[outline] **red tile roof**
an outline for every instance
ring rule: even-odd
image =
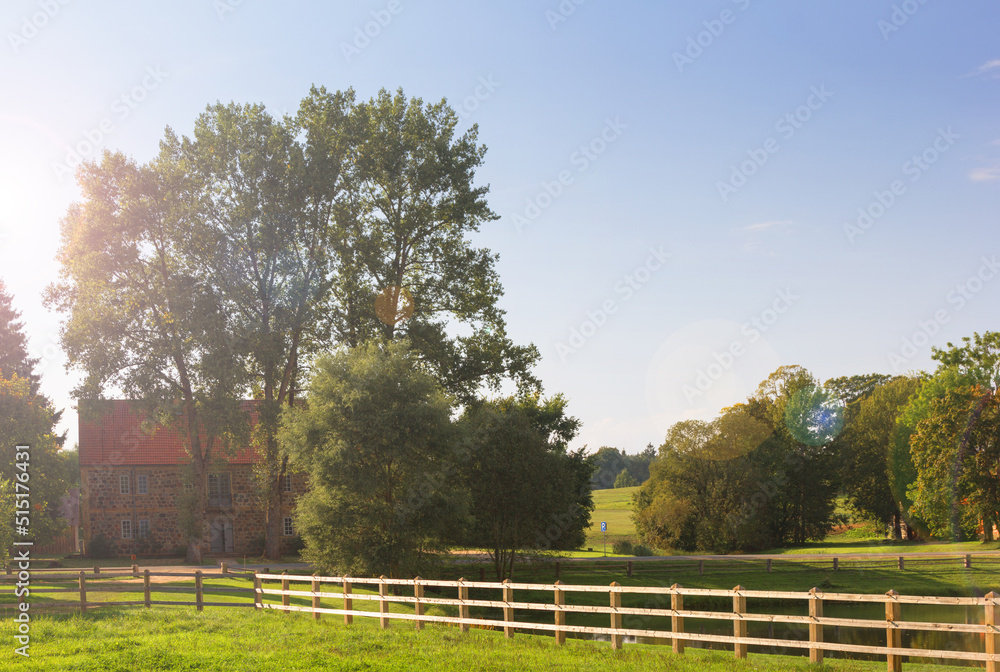
[[[190,459],[185,449],[181,431],[157,425],[151,425],[133,411],[128,400],[111,400],[108,413],[96,421],[84,420],[82,413],[79,422],[79,457],[81,466],[156,465],[186,464]],[[250,464],[256,460],[256,451],[249,448],[240,449],[233,455],[226,455],[217,445],[213,450],[213,456],[219,456],[234,464]],[[250,422],[256,424],[257,416],[254,402],[246,401],[244,407],[250,415]]]

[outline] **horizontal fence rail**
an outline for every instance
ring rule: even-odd
[[[669,556],[604,559],[580,558],[558,560],[555,564],[557,578],[562,570],[583,568],[616,573],[654,575],[662,573],[688,572],[700,574],[726,572],[769,572],[828,570],[839,571],[862,570],[897,570],[952,567],[968,569],[977,568],[1000,568],[1000,553],[986,551],[973,553],[867,554],[823,555],[822,557],[792,554],[765,556]]]
[[[427,623],[454,625],[465,633],[472,627],[502,630],[508,639],[517,631],[551,633],[561,645],[569,634],[608,637],[613,648],[621,649],[625,637],[647,638],[669,642],[676,653],[684,652],[685,644],[708,643],[730,646],[737,658],[746,658],[749,645],[806,650],[812,662],[821,663],[825,652],[886,656],[887,670],[900,672],[904,657],[982,662],[989,672],[1000,672],[1000,596],[992,592],[982,597],[942,597],[901,595],[892,590],[883,595],[870,594],[748,590],[739,585],[730,590],[701,588],[608,585],[577,585],[540,583],[371,578],[218,571],[186,573],[143,570],[136,567],[96,568],[91,571],[31,570],[30,595],[73,594],[47,602],[31,601],[31,609],[78,609],[84,613],[93,608],[153,606],[238,607],[308,613],[318,620],[322,614],[342,617],[347,625],[356,617],[377,618],[384,629],[393,620],[410,621],[420,630]],[[937,650],[901,646],[904,631],[964,633],[982,641],[983,650]],[[981,623],[956,623],[902,619],[902,605],[925,605],[929,607],[965,607],[980,612]],[[882,631],[886,645],[851,644],[824,640],[824,626]],[[824,606],[833,603],[870,603],[884,606],[885,619],[824,617]],[[748,623],[790,624],[808,627],[808,640],[748,636]],[[685,618],[731,622],[732,634],[709,634],[685,630]],[[622,627],[624,616],[656,617],[669,621],[670,629]],[[685,599],[720,598],[733,607],[725,610],[691,609],[684,606]],[[0,594],[9,599],[4,606],[13,607],[30,598],[22,596],[12,601],[14,582],[19,580],[17,572],[10,576],[0,575]],[[767,613],[767,601],[806,603],[808,614]],[[569,614],[589,614],[607,617],[607,626],[566,624]],[[664,606],[623,606],[623,596],[658,596]],[[128,601],[94,600],[92,596],[138,592],[142,598]],[[251,581],[246,587],[205,585],[205,579],[235,579]],[[515,612],[547,612],[546,622],[515,619]],[[152,594],[193,593],[194,600],[152,599]],[[582,594],[604,604],[573,604],[569,597]],[[497,617],[473,617],[471,609],[492,609]],[[427,614],[428,607],[447,608],[458,615]],[[169,577],[172,586],[152,582],[156,577]],[[212,595],[224,595],[237,601],[212,601]],[[374,611],[355,607],[355,603],[373,605]],[[447,590],[454,598],[439,595]],[[63,587],[44,587],[57,582]],[[747,609],[752,599],[755,610]]]

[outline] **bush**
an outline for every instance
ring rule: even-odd
[[[639,485],[638,481],[625,469],[623,469],[616,478],[614,484],[614,488],[623,488],[634,487]]]
[[[633,542],[629,539],[619,539],[613,543],[613,553],[617,555],[633,555]]]
[[[259,534],[248,543],[246,555],[256,557],[263,557],[266,545],[266,534]]]
[[[652,556],[656,555],[655,551],[647,546],[643,544],[635,544],[632,548],[632,554],[637,557],[645,557]]]
[[[98,533],[92,537],[87,545],[87,553],[88,557],[93,558],[106,559],[114,556],[113,550],[109,540],[104,534]]]
[[[301,553],[305,546],[305,542],[300,535],[296,534],[289,543],[287,550],[288,554],[292,554],[293,555]]]

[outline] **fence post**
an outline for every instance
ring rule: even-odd
[[[198,569],[195,573],[196,601],[196,605],[197,611],[203,611],[203,603],[204,599],[203,592],[203,584],[202,571]]]
[[[839,558],[835,557],[833,559],[833,571],[835,571],[835,572],[839,570],[839,566],[838,559]]]
[[[610,616],[610,627],[613,629],[622,629],[622,617],[621,613],[617,611],[621,608],[621,593],[618,589],[621,585],[613,581],[610,585],[610,607],[615,610]],[[621,649],[623,644],[623,637],[619,634],[611,634],[611,641],[613,649]]]
[[[458,598],[460,602],[459,615],[460,619],[470,619],[470,607],[465,603],[469,598],[467,586],[463,585],[465,580],[464,577],[458,579]],[[470,624],[466,623],[460,623],[459,626],[461,632],[468,632],[470,628]]]
[[[343,590],[344,611],[349,611],[353,610],[353,600],[348,596],[352,594],[352,589],[349,576],[345,576],[342,584]],[[344,614],[344,624],[349,626],[352,622],[354,617],[350,614]]]
[[[312,600],[312,607],[313,611],[312,614],[313,620],[319,621],[321,615],[319,611],[317,611],[321,606],[319,592],[320,592],[321,584],[314,574],[311,583],[311,589],[313,593]]]
[[[287,593],[289,591],[290,587],[289,579],[287,577],[287,570],[282,572],[282,589],[283,593]],[[290,605],[290,596],[286,594],[282,594],[282,605],[286,607]],[[285,613],[291,613],[286,611]]]
[[[810,647],[810,663],[823,663],[824,650],[821,645],[823,641],[823,625],[817,621],[823,616],[823,602],[822,598],[815,587],[810,590],[809,609],[809,615],[812,620],[809,626],[810,643],[814,645]]]
[[[79,577],[79,585],[80,603],[81,613],[86,613],[87,609],[87,603],[86,582],[85,573],[80,570]]]
[[[561,588],[564,584],[560,581],[556,581],[554,593],[554,603],[557,608],[555,612],[555,624],[557,627],[566,625],[566,612],[559,607],[565,607],[565,591]],[[555,633],[556,644],[563,645],[566,641],[566,632],[563,630],[556,630]]]
[[[139,578],[138,564],[133,564],[132,567],[133,578]]]
[[[698,565],[698,569],[699,575],[703,575],[704,571],[704,560],[699,560]]]
[[[255,570],[253,577],[254,591],[254,598],[255,608],[262,608],[263,602],[262,603],[263,596],[262,591],[262,582]]]
[[[503,579],[503,599],[504,603],[503,612],[503,619],[505,623],[514,623],[514,590],[510,585],[510,579]],[[514,627],[510,625],[503,625],[503,636],[509,639],[514,636]]]
[[[972,558],[971,554],[966,554],[964,560],[964,567],[967,569],[971,569],[972,565]]]
[[[901,648],[902,642],[902,631],[897,628],[893,627],[897,622],[901,620],[901,605],[896,598],[900,595],[895,590],[891,590],[886,593],[887,598],[885,607],[887,626],[887,646],[890,648]],[[887,668],[888,672],[902,672],[902,656],[897,654],[887,654]]]
[[[904,556],[899,556],[898,559],[898,568],[899,570],[903,570],[905,569],[905,565]]]
[[[632,577],[633,573],[633,561],[628,561],[627,564],[627,575],[628,577]]]
[[[683,594],[679,593],[680,585],[675,583],[671,587],[671,608],[674,612],[671,617],[672,637],[672,648],[674,653],[682,654],[684,651],[684,641],[676,635],[684,633],[684,617],[676,613],[683,610]]]
[[[384,629],[388,627],[389,624],[387,615],[388,613],[387,589],[387,585],[385,582],[386,577],[382,574],[379,578],[379,600],[380,622],[380,627]]]
[[[100,568],[99,566],[95,566],[94,568],[94,572],[95,576],[100,574]]]
[[[150,575],[150,571],[146,569],[143,575],[144,591],[144,595],[145,607],[151,607]]]
[[[766,572],[770,573],[772,570],[772,559],[768,558],[766,561]]]
[[[221,565],[221,573],[223,574],[227,574],[228,572],[228,563],[226,562],[222,562]]]
[[[985,635],[985,651],[987,655],[994,655],[1000,652],[1000,634],[998,634],[997,626],[1000,625],[1000,606],[998,606],[997,601],[1000,595],[992,591],[985,596],[987,601],[985,608],[985,623],[987,631]],[[1000,672],[1000,663],[990,658],[986,663],[986,668],[987,672]]]
[[[424,606],[421,600],[424,596],[424,586],[420,584],[421,578],[422,577],[418,576],[414,579],[415,614],[417,617],[424,615]],[[425,627],[423,621],[418,618],[415,622],[415,626],[417,630],[421,630]]]
[[[742,615],[746,613],[746,597],[740,593],[744,588],[738,584],[733,590],[733,611],[736,616],[733,622],[734,638],[745,638],[747,635],[747,621],[742,618]],[[747,657],[747,644],[736,641],[734,644],[734,651],[736,658],[743,659]]]
[[[555,566],[555,578],[558,580],[560,577],[560,561],[556,559]]]

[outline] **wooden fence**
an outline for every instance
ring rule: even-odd
[[[598,559],[564,559],[555,561],[556,579],[562,571],[583,568],[632,576],[636,574],[651,575],[685,572],[702,574],[728,572],[772,572],[826,570],[841,571],[874,571],[934,568],[1000,568],[1000,554],[993,552],[979,552],[964,554],[947,553],[898,555],[884,554],[857,554],[817,557],[789,555],[771,556],[711,556],[707,557],[685,556],[638,559],[617,558],[608,560]]]
[[[612,648],[621,649],[625,636],[669,640],[675,653],[683,653],[686,643],[703,642],[730,646],[737,658],[746,658],[749,645],[808,650],[811,662],[822,662],[825,651],[886,656],[888,671],[901,671],[904,657],[984,662],[988,672],[1000,672],[1000,595],[992,592],[983,597],[933,597],[901,595],[891,590],[886,595],[749,590],[737,585],[733,590],[626,586],[613,582],[608,586],[469,581],[308,576],[283,574],[237,574],[253,581],[252,588],[204,586],[205,578],[234,578],[228,571],[190,574],[142,571],[136,566],[66,574],[65,570],[31,571],[31,594],[78,593],[78,599],[47,603],[31,602],[31,610],[41,607],[79,608],[82,612],[101,606],[141,606],[248,607],[310,613],[315,620],[323,614],[342,616],[346,625],[356,617],[378,618],[383,629],[393,620],[411,621],[419,630],[427,623],[452,624],[465,633],[473,626],[502,629],[506,637],[513,637],[516,631],[553,632],[557,643],[565,644],[567,634],[609,637]],[[930,631],[976,635],[985,642],[982,651],[937,650],[902,647],[903,631]],[[902,620],[903,605],[961,606],[981,610],[983,623],[956,623]],[[850,644],[824,640],[824,626],[871,629],[884,633],[885,646]],[[884,606],[885,620],[825,617],[824,606],[833,603],[876,603]],[[809,640],[748,636],[749,622],[796,624],[808,627]],[[731,621],[732,635],[699,633],[685,629],[685,618]],[[661,617],[670,621],[670,630],[623,627],[623,616]],[[769,601],[806,602],[808,615],[773,614],[760,607]],[[733,608],[717,611],[685,609],[685,598],[724,598]],[[88,599],[88,589],[98,593],[143,591],[142,600],[101,602]],[[607,617],[608,627],[567,625],[568,614],[595,614]],[[622,606],[624,595],[654,596],[671,606],[660,608]],[[576,593],[605,594],[601,604],[575,604],[566,598]],[[151,586],[151,576],[169,576],[181,582],[192,577],[193,586]],[[151,592],[193,592],[195,600],[152,600]],[[206,593],[253,596],[250,602],[205,601]],[[549,612],[550,622],[516,620],[515,611]],[[457,607],[458,616],[428,615],[429,606]],[[474,618],[470,609],[494,609],[503,618]],[[41,588],[42,582],[74,580],[73,588]],[[469,591],[497,593],[496,599],[471,599]],[[426,591],[455,591],[456,598],[426,596]],[[375,602],[378,610],[355,609],[355,602]],[[104,579],[142,579],[142,583],[115,583]],[[534,597],[534,601],[516,601],[517,594]],[[353,592],[355,587],[371,587],[372,593]],[[551,594],[551,600],[537,601],[539,594]],[[404,611],[389,611],[392,604],[404,606]],[[334,592],[322,590],[324,584],[335,584]],[[17,575],[3,578],[6,583],[18,580]],[[755,610],[747,608],[752,599]]]
[[[354,616],[377,617],[384,629],[392,619],[413,621],[419,630],[427,622],[458,625],[463,632],[473,626],[503,628],[506,637],[513,637],[515,630],[554,632],[557,643],[565,644],[566,633],[609,636],[613,648],[620,649],[626,636],[671,640],[674,652],[683,653],[686,642],[710,642],[731,645],[737,658],[746,658],[749,645],[807,649],[811,662],[822,663],[824,651],[887,656],[888,671],[900,672],[904,656],[985,662],[988,672],[1000,672],[1000,595],[992,592],[982,598],[904,596],[890,590],[885,596],[837,593],[745,590],[741,585],[731,590],[623,586],[615,582],[609,586],[480,582],[338,577],[300,577],[272,574],[255,574],[254,579],[256,605],[261,608],[307,612],[317,620],[321,614],[342,615],[348,625]],[[908,630],[982,634],[985,641],[985,652],[902,648],[902,632]],[[984,608],[984,624],[943,623],[901,620],[902,604],[972,606]],[[885,630],[886,646],[855,645],[823,640],[824,625]],[[832,602],[864,602],[885,604],[885,620],[835,618],[823,617],[823,605]],[[809,641],[748,637],[747,626],[750,621],[809,625]],[[747,599],[807,601],[809,614],[805,616],[748,611]],[[724,620],[733,622],[733,635],[711,635],[684,631],[684,618]],[[684,609],[684,596],[731,598],[733,611],[705,611]],[[668,631],[621,627],[624,615],[670,617],[672,628]],[[670,596],[670,609],[622,607],[623,594]],[[606,614],[610,627],[575,626],[566,624],[567,613]],[[568,593],[607,593],[608,606],[569,604]],[[321,599],[331,599],[331,593],[319,591],[322,583],[340,584],[343,608],[321,607]],[[553,623],[516,621],[514,610],[553,612]],[[552,602],[516,602],[516,591],[551,591]],[[471,618],[471,607],[489,607],[503,610],[503,620]],[[424,611],[429,605],[458,606],[459,616],[429,616]],[[425,597],[427,587],[457,589],[458,599]],[[486,589],[503,592],[498,600],[469,599],[469,589]],[[353,609],[354,600],[378,601],[378,612]],[[378,586],[378,594],[354,594],[351,588],[356,585]],[[389,604],[413,605],[413,613],[389,612]],[[290,605],[291,596],[311,598],[311,606]],[[413,596],[391,595],[390,587],[411,588]],[[291,582],[309,582],[310,590],[290,590]],[[263,581],[282,581],[281,590],[263,587]],[[281,596],[282,604],[264,603],[264,595]]]

